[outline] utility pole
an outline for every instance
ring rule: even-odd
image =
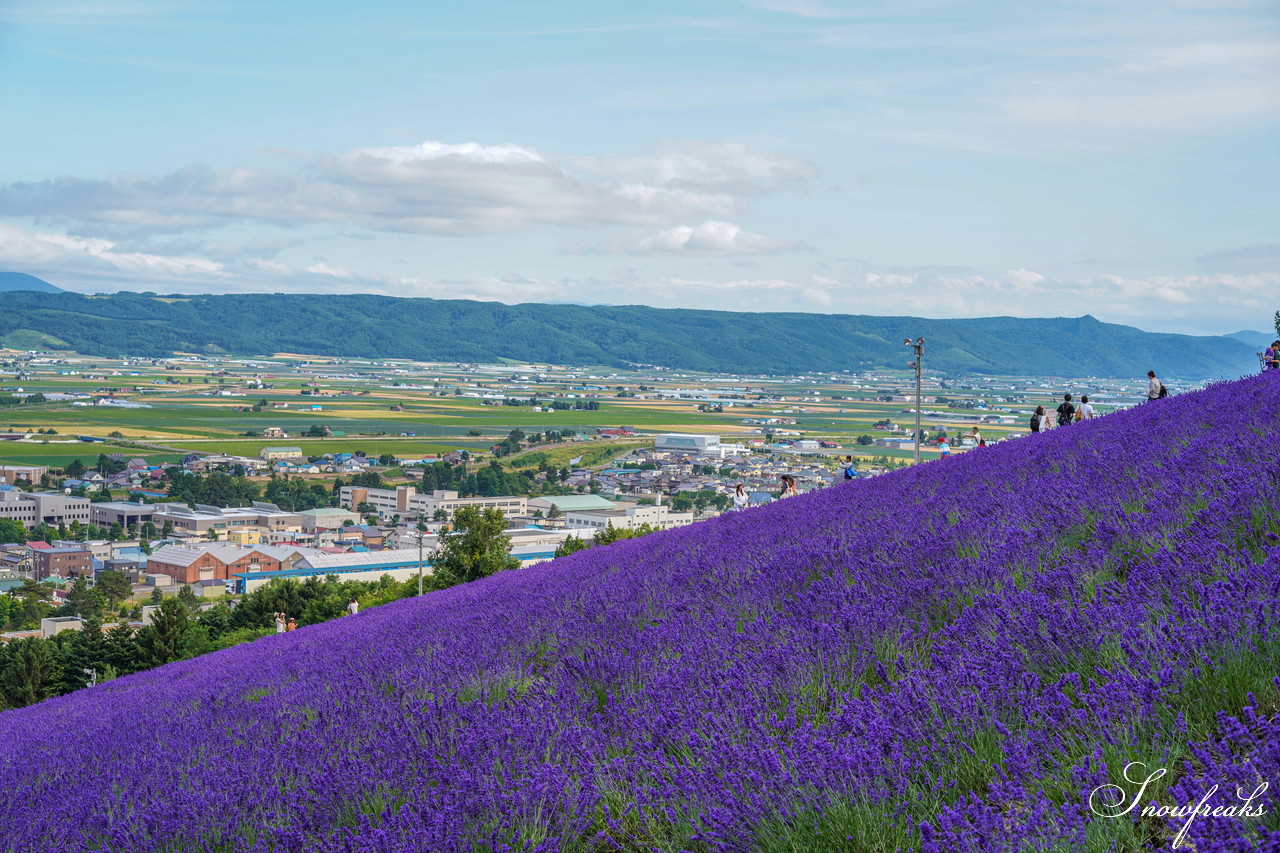
[[[914,460],[917,465],[920,461],[922,387],[922,367],[924,343],[923,337],[917,337],[914,342],[909,338],[904,338],[904,345],[908,346],[913,348],[915,360],[909,363],[908,367],[914,368],[916,377],[916,390]]]
[[[423,538],[424,534],[421,530],[417,532],[418,550],[418,596],[423,595]]]

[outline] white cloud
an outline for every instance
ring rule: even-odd
[[[521,145],[448,144],[430,141],[410,146],[359,149],[337,156],[319,156],[290,170],[272,171],[190,165],[164,176],[119,174],[100,181],[63,177],[47,181],[0,184],[0,216],[69,220],[77,232],[95,236],[145,235],[213,228],[246,222],[291,226],[312,223],[345,223],[376,231],[460,235],[519,231],[539,225],[671,225],[694,216],[723,216],[744,213],[752,196],[805,180],[816,172],[804,158],[764,153],[738,143],[693,142],[665,144],[648,154],[553,158]]]
[[[700,256],[719,256],[770,253],[799,248],[797,243],[743,230],[740,226],[727,222],[709,220],[697,226],[679,226],[654,232],[630,232],[607,237],[588,251],[606,253]]]
[[[220,277],[224,270],[223,264],[198,257],[177,257],[125,251],[120,251],[114,242],[103,239],[88,239],[53,233],[33,233],[16,227],[0,224],[0,262],[14,268],[36,269],[77,270],[91,276],[118,277],[135,283],[141,275],[144,280],[180,278],[192,276],[201,281]]]

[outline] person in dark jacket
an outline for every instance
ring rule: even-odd
[[[1070,424],[1074,421],[1075,407],[1072,403],[1072,395],[1069,393],[1064,394],[1063,402],[1057,408],[1057,426],[1063,426]]]

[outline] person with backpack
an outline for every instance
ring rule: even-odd
[[[980,433],[979,427],[975,425],[970,432],[970,436],[976,443],[976,447],[985,447],[986,443]]]
[[[1147,397],[1148,401],[1152,401],[1169,396],[1168,395],[1167,389],[1157,377],[1153,369],[1147,373],[1149,379]]]
[[[1038,405],[1030,420],[1030,428],[1031,432],[1036,433],[1048,428],[1047,423],[1048,420],[1043,406]]]
[[[849,455],[845,457],[843,470],[843,476],[844,480],[849,481],[855,479],[857,475],[857,473],[852,456]]]
[[[1069,393],[1064,394],[1063,402],[1057,408],[1057,425],[1061,427],[1072,423],[1075,415],[1075,406],[1071,403],[1072,395]]]
[[[1076,420],[1081,421],[1095,418],[1095,410],[1089,402],[1088,396],[1084,395],[1081,399],[1081,404],[1077,410],[1076,415]]]

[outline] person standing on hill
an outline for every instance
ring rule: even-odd
[[[844,465],[842,471],[844,480],[849,481],[855,479],[857,474],[853,459],[851,455],[845,456]]]
[[[1094,418],[1095,414],[1094,408],[1089,403],[1089,399],[1087,395],[1083,395],[1081,399],[1081,403],[1077,411],[1076,416],[1077,421],[1089,420]]]
[[[347,615],[351,615],[353,616],[357,614],[359,606],[357,600],[353,597],[351,597],[347,605]]]
[[[286,623],[285,616],[282,612],[277,612],[274,617],[275,627],[275,633],[280,634],[284,633],[286,628]]]
[[[1075,406],[1071,403],[1072,395],[1069,393],[1064,394],[1063,402],[1057,408],[1057,425],[1061,427],[1072,423],[1075,412]]]
[[[1167,396],[1167,391],[1156,375],[1153,369],[1147,373],[1149,379],[1147,395],[1148,402]]]
[[[737,483],[733,497],[733,509],[739,511],[745,509],[748,505],[749,501],[749,497],[744,488],[743,483]]]
[[[781,474],[782,492],[779,498],[785,498],[795,496],[799,493],[795,479],[789,474]]]
[[[977,447],[985,447],[986,444],[980,433],[979,427],[975,425],[970,432],[970,437],[974,439]]]
[[[939,447],[941,458],[948,458],[951,454],[951,447],[945,435],[939,440],[938,448]]]
[[[1037,406],[1030,420],[1030,428],[1031,432],[1036,433],[1048,429],[1047,422],[1048,420],[1043,406]]]

